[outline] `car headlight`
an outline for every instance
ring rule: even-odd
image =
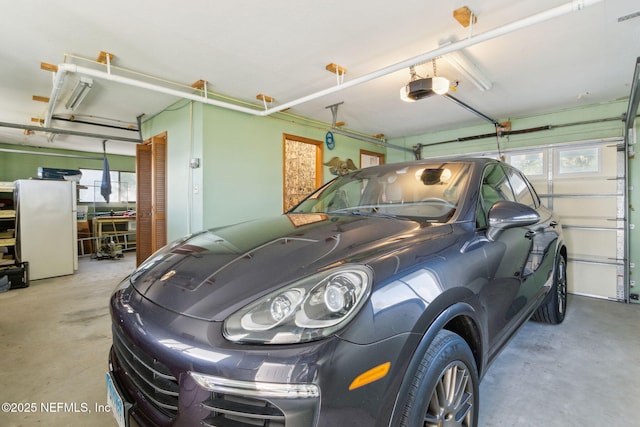
[[[236,342],[248,342],[270,344],[299,343],[320,339],[334,333],[348,323],[362,306],[370,292],[373,279],[373,272],[369,267],[362,265],[350,265],[316,274],[271,293],[250,304],[227,318],[224,325],[224,335],[226,339]]]

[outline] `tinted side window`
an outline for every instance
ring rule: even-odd
[[[534,197],[530,188],[525,178],[517,171],[513,169],[509,168],[508,170],[509,180],[514,191],[516,196],[516,201],[531,207],[537,207],[537,197]]]
[[[487,214],[495,202],[503,200],[512,201],[516,201],[515,197],[503,168],[497,164],[492,164],[487,167],[484,172],[481,187],[479,203],[477,211],[477,227],[482,228],[487,226]]]

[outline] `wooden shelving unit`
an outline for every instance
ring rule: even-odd
[[[16,239],[15,235],[16,225],[16,212],[13,203],[13,198],[14,186],[13,182],[0,182],[0,266],[13,265],[15,262],[15,249]]]

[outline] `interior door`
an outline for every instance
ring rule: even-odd
[[[136,151],[137,199],[136,234],[136,260],[138,266],[154,252],[167,244],[167,230],[166,212],[167,208],[166,187],[167,180],[166,165],[166,148],[167,140],[166,133],[154,137],[137,146]]]

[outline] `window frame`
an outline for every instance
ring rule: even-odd
[[[112,198],[109,203],[123,204],[136,203],[136,173],[128,171],[110,170],[110,177],[112,185]],[[81,168],[82,176],[79,183],[78,200],[79,203],[107,203],[101,196],[99,189],[102,176],[102,169]],[[85,181],[85,177],[89,172],[95,172],[100,176],[100,180],[92,180],[90,184]],[[122,196],[122,184],[126,184],[126,201]],[[123,173],[128,175],[130,179],[123,180]]]

